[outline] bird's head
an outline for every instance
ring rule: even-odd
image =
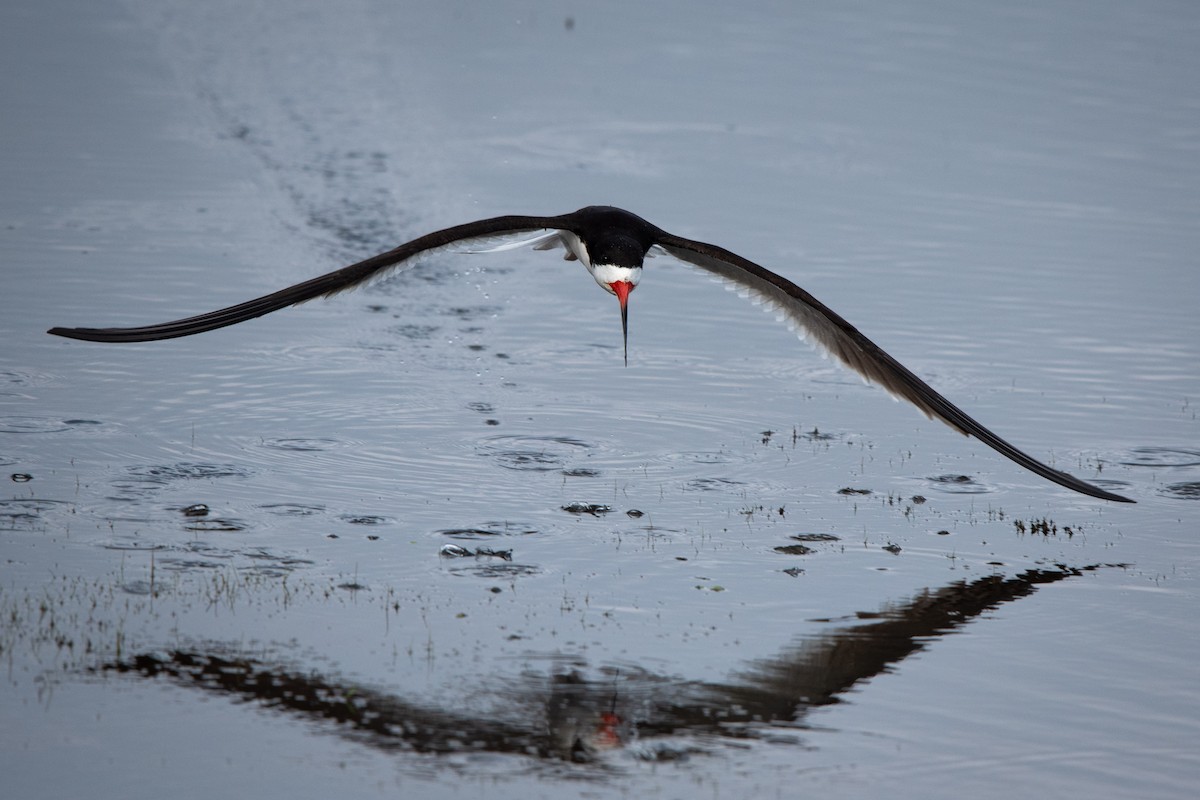
[[[626,366],[628,362],[627,340],[628,336],[628,297],[640,281],[646,248],[635,238],[619,234],[600,238],[588,244],[589,265],[588,269],[599,286],[617,297],[620,305]]]

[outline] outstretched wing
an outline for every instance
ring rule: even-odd
[[[537,242],[544,243],[554,237],[564,221],[562,217],[501,216],[450,227],[418,238],[389,251],[301,283],[243,303],[192,317],[148,326],[127,328],[51,328],[48,333],[75,339],[100,342],[144,342],[188,336],[235,324],[319,297],[327,297],[358,286],[384,274],[411,266],[419,257],[451,249],[481,247],[487,249],[506,248],[509,240],[516,237],[520,240],[511,246]]]
[[[794,283],[728,250],[663,232],[658,237],[657,246],[681,261],[700,268],[733,284],[770,308],[779,312],[806,337],[867,380],[879,385],[895,396],[911,402],[930,417],[939,419],[965,435],[973,436],[1027,469],[1064,487],[1098,498],[1119,502],[1135,502],[1127,498],[1107,491],[1043,464],[999,437],[969,416],[888,354],[843,318]]]

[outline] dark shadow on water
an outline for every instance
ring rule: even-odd
[[[998,575],[958,582],[859,616],[857,622],[783,646],[777,656],[750,661],[724,682],[691,682],[633,665],[590,667],[583,657],[544,656],[550,667],[494,681],[491,711],[468,712],[441,707],[424,696],[405,696],[351,683],[317,671],[303,672],[241,655],[236,646],[218,643],[189,649],[149,652],[103,664],[93,670],[156,679],[259,704],[310,722],[329,723],[330,730],[378,750],[426,753],[477,752],[516,755],[556,762],[589,762],[607,769],[606,754],[626,748],[635,758],[654,761],[675,759],[706,751],[706,743],[755,739],[801,746],[809,709],[833,704],[852,687],[885,671],[995,608],[1033,594],[1039,587],[1113,565],[1096,565],[1080,568],[1061,566],[1031,570],[1009,577]]]

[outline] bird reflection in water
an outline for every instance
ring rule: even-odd
[[[432,753],[487,752],[561,761],[604,763],[604,753],[636,744],[635,757],[664,761],[704,750],[696,737],[735,739],[777,738],[782,730],[802,731],[807,710],[837,702],[851,687],[888,669],[988,611],[1033,593],[1039,587],[1111,565],[1029,570],[1011,577],[994,575],[929,591],[870,614],[871,621],[842,627],[821,636],[803,638],[768,658],[750,661],[724,682],[690,682],[625,665],[598,669],[596,680],[586,677],[587,661],[554,657],[552,673],[526,672],[516,686],[497,689],[500,711],[489,714],[439,707],[420,697],[404,697],[309,672],[304,673],[242,656],[231,646],[151,652],[103,664],[96,670],[152,678],[166,678],[178,684],[249,701],[311,721],[329,721],[331,730],[380,749]]]

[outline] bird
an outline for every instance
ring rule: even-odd
[[[421,258],[444,252],[488,253],[531,247],[537,250],[563,249],[566,261],[580,261],[598,285],[619,302],[626,366],[628,362],[628,299],[641,280],[646,257],[664,254],[719,278],[776,313],[806,339],[862,377],[968,437],[974,437],[1029,471],[1061,486],[1098,499],[1126,503],[1136,502],[1046,465],[999,437],[965,413],[818,299],[788,279],[722,247],[671,234],[631,212],[611,206],[590,206],[557,216],[503,215],[460,224],[423,235],[388,251],[256,299],[203,314],[154,325],[124,328],[52,327],[47,333],[72,339],[109,343],[146,342],[188,336],[239,323],[319,297],[330,297],[394,271],[410,267]]]

